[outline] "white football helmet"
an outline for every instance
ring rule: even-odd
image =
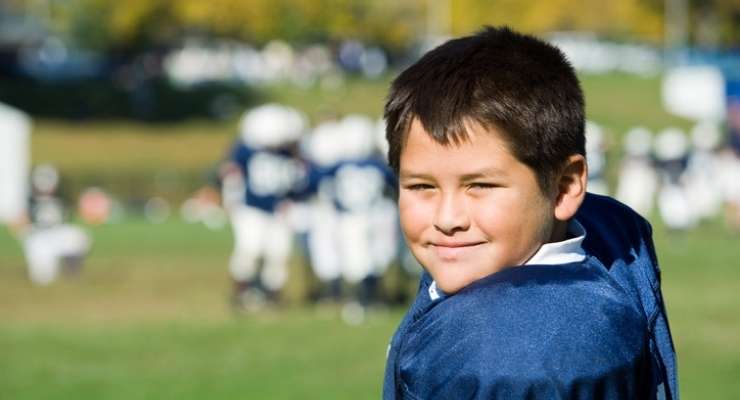
[[[241,137],[244,143],[250,146],[260,148],[271,148],[283,146],[289,143],[298,141],[303,134],[307,126],[307,119],[304,114],[294,108],[274,103],[269,103],[252,109],[245,112],[240,122],[239,128]]]

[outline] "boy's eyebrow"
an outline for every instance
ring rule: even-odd
[[[405,179],[413,179],[432,180],[433,178],[431,175],[422,173],[416,173],[412,171],[407,171],[401,170],[399,174],[399,178],[400,180]]]
[[[505,175],[505,171],[497,168],[490,167],[488,168],[482,169],[478,171],[473,172],[461,176],[461,180],[466,181],[478,179],[483,178],[487,178]]]
[[[464,181],[468,181],[483,178],[487,178],[505,175],[505,171],[493,167],[486,168],[463,175],[459,178]],[[417,172],[401,170],[399,174],[399,179],[402,180],[409,179],[413,179],[432,180],[433,176],[431,175]]]

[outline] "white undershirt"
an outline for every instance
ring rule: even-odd
[[[524,265],[551,265],[564,264],[583,261],[585,258],[585,252],[582,247],[586,232],[584,228],[577,220],[573,219],[568,223],[567,230],[570,238],[557,242],[543,244],[538,250]],[[440,294],[437,288],[436,281],[433,281],[429,287],[428,292],[431,300],[435,300],[439,298]]]

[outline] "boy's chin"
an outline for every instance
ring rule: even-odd
[[[479,280],[487,277],[497,272],[507,268],[503,268],[485,271],[480,271],[476,274],[459,275],[461,274],[430,273],[436,284],[437,288],[441,289],[441,291],[448,295],[453,294],[461,290]]]
[[[445,294],[450,295],[455,293],[476,281],[482,278],[474,277],[455,277],[435,276],[433,275],[437,287],[442,290]]]

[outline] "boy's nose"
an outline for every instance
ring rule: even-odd
[[[435,228],[446,235],[451,235],[458,231],[464,231],[468,229],[470,222],[463,199],[458,198],[454,193],[440,196],[440,199],[436,209],[434,224]]]

